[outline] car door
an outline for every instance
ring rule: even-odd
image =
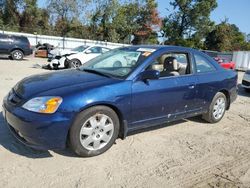
[[[196,85],[197,79],[195,75],[191,71],[188,74],[176,76],[162,77],[156,80],[147,80],[146,82],[141,80],[135,81],[132,85],[132,124],[135,126],[139,124],[157,124],[166,121],[177,119],[188,116],[189,114],[194,113],[199,110],[196,104]],[[189,64],[191,64],[190,54],[186,53],[188,57]],[[191,66],[188,67],[191,69]]]
[[[202,110],[204,110],[208,109],[209,105],[217,91],[217,89],[220,85],[220,82],[225,78],[220,74],[222,73],[218,72],[216,67],[212,64],[208,58],[202,54],[198,53],[194,53],[194,57],[196,69],[197,81],[197,97],[198,95],[197,101],[197,105],[199,105]]]
[[[10,37],[9,36],[4,34],[0,34],[0,53],[3,54],[8,54],[10,50],[11,46],[11,41],[12,41]]]

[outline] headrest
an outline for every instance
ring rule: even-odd
[[[169,57],[169,55],[167,54],[165,54],[160,57],[160,62],[159,63],[163,65],[164,65],[165,59]]]
[[[179,68],[178,63],[175,57],[170,56],[170,57],[165,58],[164,65],[164,70],[167,71],[178,71],[178,66]]]
[[[164,69],[163,64],[155,64],[157,65],[152,65],[152,69],[157,71],[162,72]]]

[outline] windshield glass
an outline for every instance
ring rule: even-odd
[[[141,51],[136,51],[138,50],[134,49],[133,50],[126,48],[122,49],[118,49],[112,50],[89,61],[82,66],[81,66],[80,70],[95,70],[95,72],[99,72],[113,77],[121,78],[125,78],[146,58],[149,54],[145,54],[145,53]]]
[[[72,49],[72,51],[82,52],[83,51],[87,48],[89,47],[87,46],[79,46],[77,47]]]

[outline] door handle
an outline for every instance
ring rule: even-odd
[[[190,89],[194,89],[195,87],[195,85],[193,84],[191,84],[187,87]]]

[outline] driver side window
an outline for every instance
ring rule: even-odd
[[[156,70],[160,72],[160,77],[179,76],[189,74],[191,73],[190,68],[190,64],[189,60],[188,55],[187,53],[167,53],[162,55],[153,61],[151,65],[146,69],[149,70]]]

